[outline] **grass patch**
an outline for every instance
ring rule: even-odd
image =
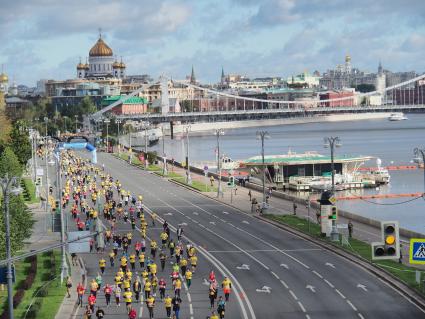
[[[144,163],[142,162],[133,154],[131,162],[132,164],[137,166],[142,169],[144,169]],[[124,153],[118,154],[119,153],[114,153],[113,155],[118,158],[119,158],[128,162],[129,161],[129,157],[128,153]],[[149,164],[147,168],[148,171],[162,171],[162,168],[156,165],[150,164]]]
[[[21,184],[23,188],[23,193],[22,195],[26,203],[29,204],[37,203],[41,200],[40,199],[36,197],[36,187],[31,178],[24,178],[21,180]]]
[[[181,183],[185,185],[201,192],[215,192],[217,191],[217,187],[211,187],[207,182],[207,185],[205,185],[205,183],[195,180],[192,180],[192,183],[189,185],[186,181],[186,177],[177,174],[175,174],[179,176],[177,177],[170,178],[173,180],[177,182]]]
[[[55,269],[45,267],[50,261],[51,257],[45,253],[38,255],[37,262],[37,273],[33,284],[30,289],[26,290],[23,298],[18,307],[14,310],[15,318],[24,318],[26,312],[38,289],[40,288],[49,281],[53,273],[56,277],[46,288],[47,294],[43,297],[35,297],[34,302],[39,304],[39,310],[36,317],[46,319],[53,319],[55,316],[64,298],[66,290],[65,286],[60,286],[60,277],[61,255],[59,251],[54,251]],[[16,281],[13,288],[15,294],[15,292],[17,287],[23,284],[26,277],[25,272],[31,263],[24,261],[20,261],[15,264]],[[7,290],[3,291],[0,291],[0,312],[2,312],[7,303]]]
[[[329,239],[321,237],[320,232],[320,227],[318,224],[310,222],[310,229],[307,220],[291,215],[277,215],[265,214],[264,217],[282,224],[289,226],[320,240],[324,241],[363,258],[377,266],[387,271],[420,293],[425,295],[425,288],[423,284],[421,285],[416,282],[416,271],[420,270],[422,278],[423,279],[425,275],[425,271],[423,271],[412,266],[408,266],[391,260],[379,261],[372,261],[371,256],[371,246],[367,243],[353,238],[349,239],[351,247],[343,246],[338,242],[331,242]],[[408,256],[403,256],[403,258],[408,258]]]

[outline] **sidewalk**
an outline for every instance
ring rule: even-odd
[[[217,198],[217,192],[203,192],[202,194],[218,201],[236,208],[246,213],[251,214],[251,202],[248,193],[251,190],[251,197],[256,198],[258,203],[262,203],[262,193],[255,190],[237,185],[232,197],[226,182],[221,181],[221,185],[224,193]],[[362,223],[356,221],[352,221],[354,226],[353,231],[353,238],[369,243],[379,241],[381,241],[381,229]],[[277,198],[272,196],[269,200],[269,208],[267,208],[267,214],[284,215],[293,214],[293,201]],[[317,209],[310,207],[310,216],[308,216],[308,208],[298,202],[296,211],[297,216],[306,219],[310,219],[311,222],[317,224],[316,215]],[[401,249],[403,258],[402,259],[403,264],[410,266],[409,261],[409,238],[401,237],[402,246]],[[173,166],[173,171],[178,174],[185,176],[186,170],[182,168]],[[205,182],[205,177],[191,172],[192,180],[197,180]],[[349,220],[341,216],[338,216],[338,223],[343,224],[347,224]],[[218,182],[216,179],[213,184],[218,187]],[[171,165],[168,164],[169,171],[171,171]],[[207,184],[211,185],[209,179]],[[425,267],[417,267],[420,268],[425,268]]]

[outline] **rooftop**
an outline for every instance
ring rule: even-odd
[[[147,104],[147,100],[146,99],[141,97],[134,96],[128,98],[123,101],[123,104]],[[122,98],[124,97],[122,96],[116,95],[118,96],[113,96],[105,97],[102,101],[102,105],[109,105],[117,101]]]
[[[298,154],[289,152],[288,154],[280,155],[268,155],[264,157],[265,164],[292,165],[309,164],[313,164],[330,163],[332,157],[319,154],[315,152],[309,152]],[[334,156],[334,163],[362,162],[367,161],[373,157],[367,156],[352,156],[345,155],[341,156]],[[262,164],[262,160],[261,156],[255,156],[243,161],[244,164],[249,165],[255,166],[259,164]]]

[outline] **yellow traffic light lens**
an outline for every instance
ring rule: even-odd
[[[386,244],[391,245],[393,245],[395,242],[395,237],[391,235],[389,236],[387,236],[385,240]]]

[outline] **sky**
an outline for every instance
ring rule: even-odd
[[[219,81],[222,66],[226,74],[241,74],[250,77],[278,76],[285,77],[307,71],[324,71],[343,63],[345,54],[351,55],[353,66],[365,71],[375,72],[380,60],[384,68],[394,71],[425,71],[425,0],[200,0],[0,0],[0,62],[12,81],[32,86],[40,79],[67,79],[76,77],[76,66],[80,57],[84,60],[97,39],[101,27],[103,38],[117,56],[127,63],[127,74],[149,74],[155,78],[162,74],[181,79],[190,74],[193,64],[197,79],[202,83]]]

